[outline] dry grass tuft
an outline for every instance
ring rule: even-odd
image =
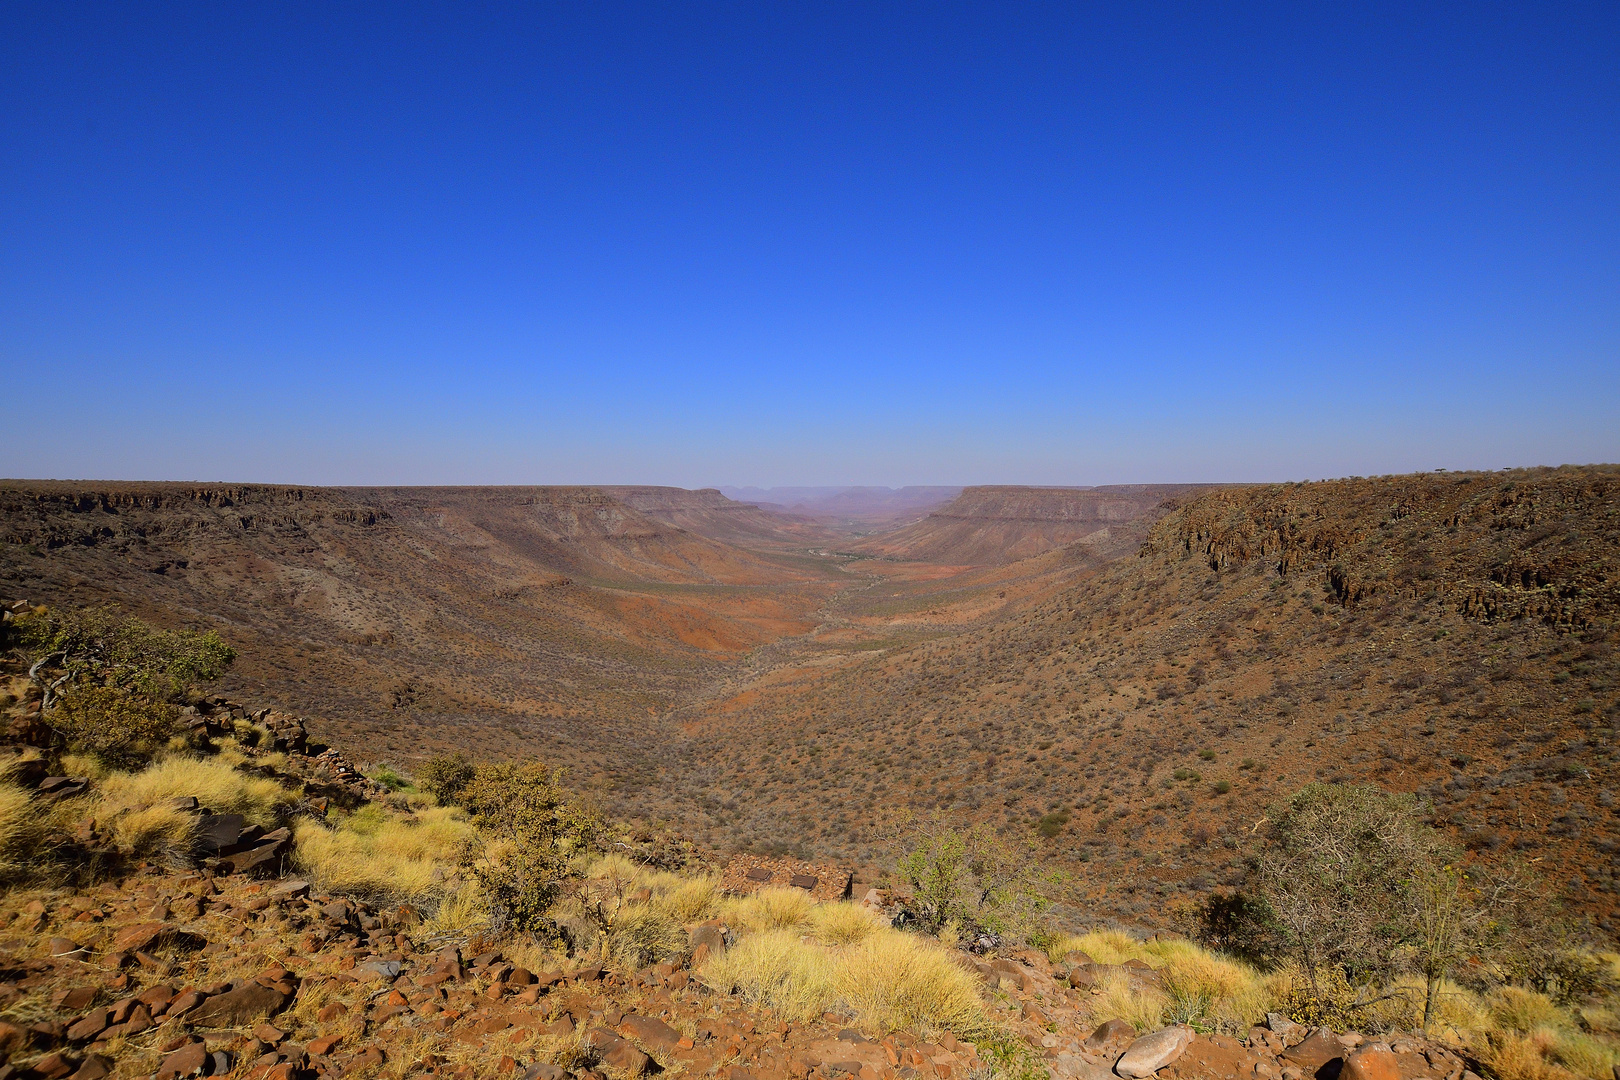
[[[8,782],[0,782],[0,877],[14,877],[26,871],[44,835],[45,819],[28,790]]]
[[[891,931],[873,934],[836,954],[835,982],[840,1000],[853,1012],[858,1026],[879,1034],[899,1029],[946,1030],[969,1037],[987,1027],[976,978],[957,964],[944,947],[920,936]]]
[[[1563,1068],[1548,1061],[1546,1051],[1551,1048],[1552,1040],[1549,1032],[1529,1036],[1511,1032],[1494,1032],[1489,1035],[1480,1051],[1480,1059],[1495,1080],[1571,1080],[1572,1074]]]
[[[491,928],[490,905],[487,898],[475,882],[463,882],[447,892],[441,897],[435,910],[412,934],[413,939],[424,943],[436,939],[467,938],[486,932]]]
[[[807,921],[816,902],[806,891],[792,887],[768,887],[742,897],[725,898],[720,901],[720,912],[729,924],[742,929],[758,931],[799,927]]]
[[[1088,933],[1061,937],[1052,942],[1047,951],[1055,961],[1072,951],[1082,951],[1100,964],[1119,965],[1134,958],[1157,970],[1165,985],[1165,991],[1131,991],[1127,980],[1110,980],[1105,994],[1111,1008],[1121,1009],[1118,1015],[1142,1030],[1166,1020],[1178,1022],[1205,1021],[1229,1032],[1241,1032],[1264,1015],[1284,991],[1277,977],[1267,977],[1251,966],[1181,939],[1139,941],[1119,931],[1095,930]]]
[[[715,988],[734,992],[751,1004],[773,1008],[787,1021],[808,1020],[828,1010],[836,997],[832,956],[827,950],[804,943],[798,933],[777,929],[749,934],[719,957],[710,960],[701,971],[704,979]]]
[[[177,797],[195,796],[202,806],[216,813],[242,814],[249,822],[268,828],[276,826],[280,812],[297,801],[297,795],[273,780],[245,775],[221,761],[173,757],[157,763],[138,773],[114,773],[101,784],[101,803],[98,816],[105,818],[159,806]]]
[[[648,905],[632,905],[621,911],[608,937],[608,951],[613,958],[635,970],[684,956],[688,945],[688,935],[681,927],[662,912]]]
[[[737,945],[705,966],[701,975],[715,988],[734,991],[749,1003],[772,1008],[784,1019],[805,1021],[838,1006],[850,1012],[859,1027],[879,1033],[905,1028],[944,1030],[967,1034],[984,1030],[986,1023],[975,978],[955,963],[946,949],[927,938],[880,928],[856,943],[829,948],[807,940],[794,930],[777,928],[747,934]]]
[[[865,909],[855,904],[841,902],[818,904],[810,910],[808,921],[811,935],[818,943],[831,946],[855,944],[873,935],[879,928],[878,920]]]
[[[1499,1028],[1525,1033],[1541,1028],[1561,1027],[1568,1022],[1562,1010],[1545,994],[1516,986],[1503,986],[1492,992],[1487,1000],[1488,1016]]]
[[[161,805],[126,812],[113,819],[112,830],[114,838],[120,845],[141,856],[159,854],[175,858],[184,857],[189,851],[198,821],[197,815]]]
[[[643,875],[642,882],[652,890],[652,905],[676,921],[689,924],[712,918],[719,908],[718,880],[710,876],[699,876],[688,878],[665,872]]]
[[[312,821],[300,822],[295,833],[297,862],[325,891],[408,900],[430,900],[442,892],[450,870],[475,839],[475,832],[465,812],[457,808],[435,808],[410,817],[391,813],[374,803],[342,819],[334,829]]]

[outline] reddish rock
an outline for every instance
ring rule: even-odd
[[[165,1013],[166,1018],[175,1018],[187,1013],[198,1006],[204,999],[202,994],[194,990],[189,990],[181,993],[169,1001]]]
[[[45,1077],[49,1080],[59,1080],[70,1075],[74,1070],[74,1065],[60,1053],[52,1053],[38,1060],[31,1066],[31,1070],[35,1075]]]
[[[344,1035],[336,1034],[317,1038],[308,1043],[307,1048],[308,1053],[315,1056],[323,1056],[329,1054],[333,1048],[342,1041]]]
[[[1207,1038],[1200,1036],[1193,1039],[1181,1056],[1160,1074],[1166,1080],[1180,1080],[1184,1078],[1200,1080],[1253,1080],[1260,1060],[1236,1041],[1226,1036],[1215,1035]]]
[[[70,1080],[102,1080],[111,1075],[114,1069],[114,1064],[110,1058],[97,1054],[89,1054],[84,1059],[76,1071],[72,1073]]]
[[[1123,1019],[1111,1019],[1100,1025],[1085,1039],[1085,1046],[1093,1048],[1097,1048],[1116,1043],[1126,1043],[1135,1039],[1136,1032],[1133,1026]]]
[[[1380,1043],[1371,1043],[1358,1048],[1346,1057],[1340,1075],[1340,1080],[1401,1080],[1401,1072],[1396,1056],[1387,1045]]]
[[[111,1023],[109,1009],[97,1009],[89,1012],[67,1028],[66,1037],[71,1041],[77,1042],[90,1040],[108,1028]]]
[[[156,1074],[156,1080],[171,1080],[205,1074],[211,1065],[211,1057],[204,1043],[196,1042],[184,1046],[165,1057]]]
[[[1120,1077],[1139,1078],[1148,1076],[1179,1058],[1193,1039],[1192,1030],[1182,1027],[1172,1027],[1153,1032],[1134,1041],[1115,1064],[1114,1070]]]
[[[634,1076],[643,1075],[651,1060],[632,1044],[604,1028],[596,1028],[588,1035],[587,1042],[596,1049],[604,1064]]]
[[[167,985],[160,984],[149,988],[137,996],[136,1000],[155,1010],[161,1006],[167,1005],[175,996],[175,990]]]
[[[292,996],[278,986],[267,986],[254,982],[207,999],[187,1016],[187,1022],[198,1027],[236,1027],[279,1013],[288,1003]]]
[[[58,1010],[70,1012],[83,1010],[93,1003],[99,991],[95,986],[81,986],[67,989],[60,992],[53,998],[53,1005]]]
[[[148,950],[161,939],[165,932],[175,930],[169,924],[154,922],[144,922],[129,925],[117,934],[108,950],[109,953],[127,953],[132,954],[137,951]]]
[[[620,1033],[635,1039],[643,1045],[657,1052],[666,1052],[675,1048],[681,1037],[678,1031],[658,1019],[631,1014],[624,1017],[618,1028]]]
[[[1337,1075],[1345,1053],[1345,1048],[1340,1040],[1327,1028],[1319,1028],[1308,1037],[1279,1056],[1279,1062],[1297,1067],[1307,1076],[1316,1077],[1320,1080],[1333,1080]]]

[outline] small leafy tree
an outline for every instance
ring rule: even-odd
[[[42,718],[67,744],[127,765],[145,758],[172,732],[182,702],[196,683],[216,679],[235,661],[236,653],[216,633],[161,629],[106,606],[61,612],[39,608],[16,619],[15,633],[24,654],[31,662],[29,676],[42,687]]]
[[[1333,785],[1313,783],[1271,810],[1268,843],[1260,858],[1258,879],[1261,891],[1315,991],[1319,967],[1342,964],[1369,975],[1385,962],[1402,935],[1396,923],[1396,896],[1417,867],[1432,859],[1433,835],[1419,820],[1418,805],[1412,796],[1387,793],[1370,785]]]
[[[1043,891],[1048,882],[1040,875],[1036,842],[1030,837],[1004,837],[982,821],[964,830],[936,819],[909,822],[901,829],[906,852],[897,862],[898,874],[912,890],[920,929],[936,935],[949,924],[999,933],[1029,930],[1048,904]]]
[[[1507,960],[1529,940],[1536,918],[1530,903],[1539,893],[1533,878],[1519,870],[1463,867],[1459,850],[1422,820],[1422,807],[1413,796],[1385,792],[1373,786],[1311,784],[1271,812],[1272,829],[1258,869],[1263,898],[1309,980],[1311,997],[1324,1001],[1341,999],[1343,986],[1322,986],[1322,971],[1369,976],[1404,966],[1422,975],[1425,982],[1423,1027],[1426,1032],[1435,1016],[1443,980],[1461,965],[1479,959]]]
[[[561,894],[571,856],[590,848],[603,827],[595,811],[571,798],[561,785],[561,772],[537,763],[498,763],[475,766],[472,777],[459,792],[459,802],[473,814],[474,824],[492,841],[487,856],[473,867],[473,873],[493,903],[501,920],[514,928],[553,937],[557,931],[548,913]]]
[[[462,794],[476,776],[476,768],[464,752],[457,751],[447,755],[439,755],[430,759],[418,770],[417,783],[422,790],[434,796],[437,802],[444,806],[463,805]]]

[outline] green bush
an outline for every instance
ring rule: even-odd
[[[476,768],[462,752],[456,752],[451,754],[435,756],[429,760],[418,770],[417,783],[420,789],[434,796],[441,805],[463,805],[462,794],[476,774]]]
[[[162,630],[107,606],[62,612],[39,608],[16,619],[15,634],[31,666],[31,674],[43,686],[42,718],[73,749],[91,753],[117,764],[132,765],[148,757],[172,734],[179,715],[175,703],[183,702],[195,683],[215,679],[233,663],[237,654],[212,631]]]
[[[549,937],[558,933],[547,912],[560,896],[571,856],[588,850],[602,827],[594,812],[567,797],[560,783],[561,774],[538,763],[523,764],[500,763],[478,766],[459,794],[459,799],[474,816],[474,823],[490,840],[486,856],[472,868],[475,876],[495,908],[498,923]]]
[[[65,690],[57,699],[49,713],[50,724],[74,750],[91,753],[113,764],[134,765],[150,759],[154,751],[172,735],[179,717],[179,709],[172,704],[151,701],[115,687],[88,685],[74,685]]]
[[[1043,837],[1049,839],[1056,838],[1070,819],[1070,815],[1063,811],[1055,811],[1046,814],[1037,822],[1036,831]]]

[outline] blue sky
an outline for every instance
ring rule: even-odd
[[[82,5],[0,2],[0,357],[10,398],[0,475],[350,483],[954,484],[1280,479],[1620,459],[1620,4],[933,5]]]

